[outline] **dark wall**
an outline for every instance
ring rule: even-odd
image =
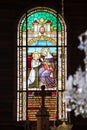
[[[84,32],[86,31],[87,27],[87,10],[86,12],[87,5],[87,1],[85,0],[65,0],[65,19],[67,23],[67,27],[68,37],[67,41],[69,46],[68,50],[69,54],[68,53],[69,58],[68,69],[69,67],[68,74],[73,73],[74,73],[77,68],[79,65],[80,63],[84,68],[84,64],[82,59],[84,58],[84,53],[77,49],[78,44],[79,46],[78,35],[79,35]]]
[[[16,123],[16,77],[16,36],[17,22],[24,12],[25,11],[28,9],[30,9],[36,6],[46,6],[55,9],[57,12],[58,8],[60,11],[58,12],[61,12],[61,5],[60,1],[62,0],[37,0],[0,0],[0,130],[8,129],[11,130],[15,129],[14,130],[18,128],[19,130],[23,128],[21,124]],[[86,0],[65,0],[64,5],[65,19],[67,26],[68,40],[67,38],[68,46],[68,74],[73,73],[74,73],[77,67],[78,67],[81,63],[84,67],[83,62],[84,53],[79,51],[77,48],[79,42],[77,38],[78,35],[83,32],[87,29],[87,14],[86,7],[87,9],[87,4]],[[73,122],[76,123],[74,119],[73,117]],[[78,120],[77,123],[78,125]]]

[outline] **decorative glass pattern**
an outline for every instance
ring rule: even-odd
[[[41,96],[36,97],[35,94],[36,92],[41,91],[41,85],[45,85],[45,91],[53,93],[50,95],[52,96],[46,96],[45,101],[45,105],[50,115],[50,120],[55,120],[55,118],[63,119],[67,119],[66,109],[64,101],[63,94],[65,88],[65,84],[67,73],[67,44],[66,37],[67,39],[66,30],[66,26],[64,21],[59,13],[57,17],[57,12],[49,8],[41,7],[42,8],[39,7],[32,10],[27,11],[20,20],[18,24],[17,31],[17,121],[23,121],[25,120],[36,121],[36,116],[35,116],[37,112],[40,108],[41,100]]]
[[[28,111],[29,115],[28,113],[28,119],[32,121],[35,120],[36,122],[37,118],[36,120],[36,115],[41,106],[41,96],[35,96],[34,93],[36,92],[28,92]],[[55,118],[57,107],[56,93],[54,90],[52,93],[52,96],[46,96],[45,101],[45,105],[47,109],[49,112],[50,116],[50,120],[54,120]],[[51,104],[51,108],[50,106]]]

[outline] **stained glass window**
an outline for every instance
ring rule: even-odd
[[[62,119],[66,119],[67,117],[66,109],[66,105],[64,101],[64,94],[65,84],[67,73],[67,44],[66,39],[67,35],[66,30],[66,26],[63,18],[55,11],[49,8],[43,7],[38,7],[31,10],[28,10],[21,18],[18,24],[17,31],[17,121],[26,121],[24,120],[36,121],[36,114],[39,109],[40,109],[41,105],[41,96],[35,96],[35,92],[36,93],[41,90],[41,86],[45,84],[45,91],[50,92],[51,92],[51,96],[46,96],[45,101],[45,105],[50,115],[50,120],[54,122],[55,118]]]

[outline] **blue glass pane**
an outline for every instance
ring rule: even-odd
[[[36,41],[33,43],[32,42],[32,46],[54,46],[50,41],[44,40],[40,40]]]
[[[28,53],[32,53],[36,51],[38,52],[42,52],[41,51],[43,47],[28,47]],[[56,53],[57,49],[56,51],[56,47],[49,47],[51,53]],[[45,47],[44,46],[44,48],[45,48]]]

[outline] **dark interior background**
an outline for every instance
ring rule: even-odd
[[[20,130],[24,129],[23,124],[24,123],[17,123],[16,120],[16,41],[17,23],[18,21],[24,12],[28,9],[30,9],[37,6],[43,6],[52,8],[61,13],[61,0],[0,0],[0,130]],[[84,56],[84,52],[77,49],[78,43],[79,45],[78,36],[80,34],[87,30],[87,0],[64,0],[64,15],[67,26],[67,34],[68,54],[68,64],[67,62],[68,68],[68,75],[74,73],[79,65],[81,65],[83,70],[84,69],[84,65],[83,60]],[[82,117],[78,116],[79,117],[74,117],[73,111],[71,114],[71,120],[74,125],[73,129],[85,129],[87,126],[87,119],[83,119]]]

